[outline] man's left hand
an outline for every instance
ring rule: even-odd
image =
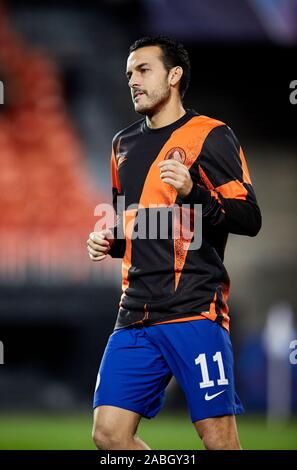
[[[164,160],[158,163],[158,166],[160,170],[160,175],[162,182],[166,183],[175,188],[179,196],[182,198],[186,197],[190,192],[193,186],[193,182],[189,171],[185,165],[173,159],[167,159],[169,160]]]

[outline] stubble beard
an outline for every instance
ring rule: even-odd
[[[151,102],[147,104],[139,107],[138,109],[135,107],[136,112],[142,115],[150,117],[156,114],[164,105],[164,104],[168,102],[170,97],[170,87],[168,86],[161,89],[163,90],[153,92],[149,95],[146,94],[147,98]]]

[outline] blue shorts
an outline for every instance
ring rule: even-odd
[[[184,392],[188,405],[192,422],[211,417],[244,413],[243,407],[235,391],[233,371],[233,355],[231,342],[228,332],[216,323],[206,319],[168,324],[155,325],[147,327],[132,327],[116,330],[111,334],[100,365],[94,397],[93,407],[108,405],[130,410],[148,418],[154,417],[161,410],[165,397],[165,389],[173,375]]]

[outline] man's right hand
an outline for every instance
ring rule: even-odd
[[[106,229],[99,232],[91,232],[87,241],[87,247],[89,254],[90,259],[94,261],[100,261],[104,259],[108,253],[111,247],[111,244],[113,240],[113,235],[110,229]]]

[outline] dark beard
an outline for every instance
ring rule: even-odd
[[[150,118],[151,117],[155,115],[163,106],[168,100],[170,96],[169,87],[168,88],[160,97],[159,96],[157,101],[152,107],[142,108],[141,110],[137,111],[138,114],[146,116]]]

